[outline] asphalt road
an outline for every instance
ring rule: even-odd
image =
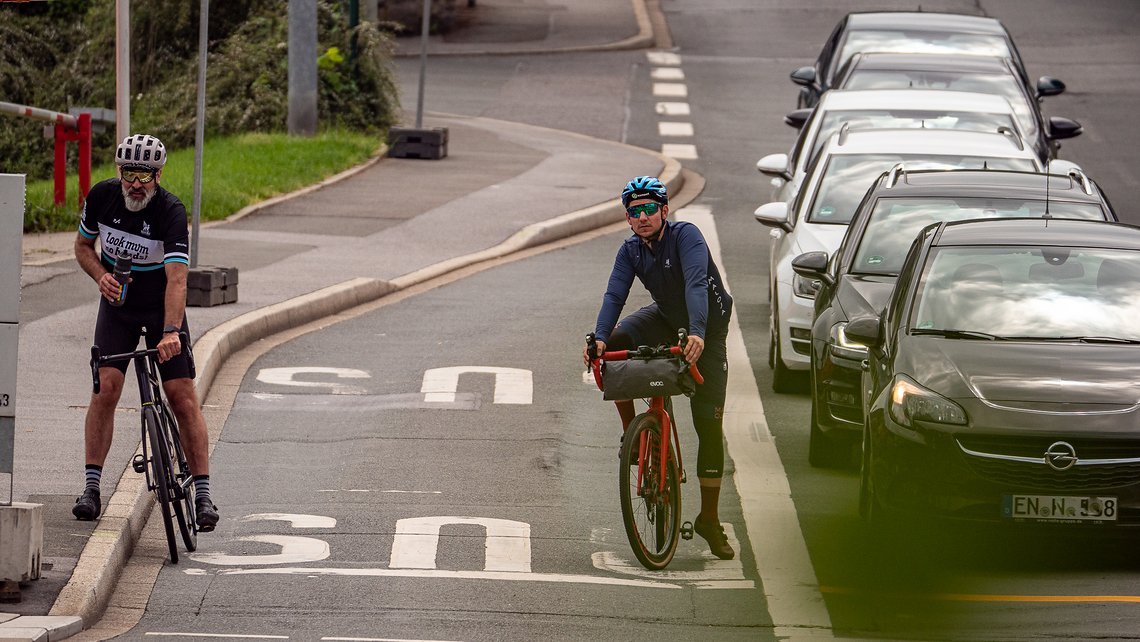
[[[239,538],[262,535],[310,537],[330,544],[322,568],[390,568],[396,521],[442,515],[511,520],[531,526],[532,572],[604,576],[590,561],[593,552],[625,553],[612,491],[612,436],[606,436],[612,414],[580,380],[574,357],[581,332],[591,324],[617,235],[500,268],[287,344],[267,355],[251,369],[214,460],[222,485],[255,488],[229,510],[318,515],[338,520],[310,530],[257,518],[216,534],[208,549],[233,555],[276,552],[274,545]],[[808,397],[768,392],[767,232],[750,215],[770,191],[753,166],[761,155],[787,150],[794,133],[780,118],[795,106],[796,89],[786,74],[811,60],[844,11],[883,6],[871,2],[663,0],[692,108],[689,118],[659,117],[646,52],[430,60],[426,107],[431,111],[478,115],[548,126],[659,150],[664,143],[693,143],[698,157],[682,161],[708,179],[698,203],[712,214],[746,347],[819,584],[836,631],[857,637],[925,639],[1130,638],[1140,628],[1134,605],[1140,569],[1129,547],[1084,540],[1046,541],[986,533],[923,533],[877,548],[866,542],[856,514],[855,471],[819,471],[806,465]],[[615,638],[660,632],[690,637],[701,623],[717,623],[714,634],[764,639],[767,603],[754,591],[665,590],[580,584],[506,583],[486,579],[348,576],[332,572],[279,576],[224,574],[222,565],[199,561],[191,570],[164,568],[144,620],[134,631],[222,630],[247,633],[296,629],[348,636],[366,629],[370,611],[383,612],[392,637],[476,639],[498,632],[501,637]],[[1069,84],[1066,94],[1046,100],[1046,112],[1082,121],[1085,135],[1065,143],[1061,155],[1080,164],[1104,188],[1124,221],[1140,223],[1134,204],[1140,194],[1140,135],[1130,122],[1140,76],[1140,8],[1127,0],[1086,3],[1010,0],[999,2],[923,2],[923,9],[984,13],[1000,18],[1012,32],[1032,76],[1055,75]],[[494,393],[486,377],[464,380],[463,392],[479,396],[479,410],[401,408],[420,387],[424,370],[452,365],[493,365],[533,371],[533,404],[509,408],[489,402]],[[337,379],[389,408],[370,426],[350,412],[327,413],[312,408],[321,391],[270,385],[255,378],[267,368],[313,366],[366,370],[368,377]],[[446,525],[437,570],[480,571],[482,532],[469,525]],[[418,60],[401,60],[400,72],[408,109],[413,110]],[[660,120],[690,122],[693,137],[662,136]],[[755,582],[757,551],[744,547],[742,572]],[[189,620],[187,602],[216,617]],[[288,421],[258,419],[274,404]],[[725,498],[725,520],[734,521],[732,491]],[[447,430],[428,417],[447,412]]]

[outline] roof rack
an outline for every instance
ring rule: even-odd
[[[1086,195],[1092,195],[1093,193],[1091,182],[1085,173],[1080,168],[1074,167],[1070,167],[1067,173],[1068,176],[1078,181]]]
[[[896,163],[889,171],[886,187],[891,188],[895,187],[901,174],[905,173],[904,168],[902,163]]]
[[[1010,127],[1002,125],[997,128],[997,133],[1001,134],[1011,139],[1011,140],[1016,146],[1019,151],[1024,150],[1024,144],[1019,134]]]

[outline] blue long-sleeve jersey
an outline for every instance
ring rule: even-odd
[[[688,334],[704,338],[709,327],[724,328],[730,319],[732,299],[726,289],[703,236],[697,227],[691,223],[666,220],[662,236],[651,248],[635,234],[626,239],[618,251],[595,328],[596,338],[607,342],[626,302],[635,276],[641,281],[673,328],[688,328]]]

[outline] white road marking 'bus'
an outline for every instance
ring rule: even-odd
[[[259,521],[288,521],[293,528],[335,528],[337,521],[335,518],[326,516],[306,514],[266,513],[253,514],[243,517],[240,521],[244,522]]]
[[[492,518],[443,516],[421,517],[397,520],[389,565],[390,569],[433,569],[437,567],[436,559],[441,527],[448,525],[477,525],[486,529],[484,571],[527,573],[531,572],[531,556],[530,525],[524,522]]]
[[[198,637],[215,638],[254,639],[289,639],[289,636],[273,635],[239,634],[207,633],[197,632],[147,632],[143,635],[149,636],[162,637],[190,637],[194,638]]]
[[[481,366],[457,366],[429,369],[424,374],[421,389],[426,403],[454,403],[460,375],[470,373],[489,373],[495,376],[494,404],[531,404],[533,396],[532,374],[530,370],[514,368]]]
[[[752,549],[755,555],[768,610],[777,637],[798,636],[810,631],[815,637],[830,636],[831,622],[801,529],[785,471],[767,425],[757,384],[750,366],[737,315],[733,315],[728,339],[729,373],[724,429],[728,452],[735,466],[734,480],[740,499]],[[725,288],[731,292],[724,269],[716,227],[709,207],[691,205],[680,210],[677,218],[695,223],[702,231],[713,258],[721,268]],[[753,438],[754,430],[761,434],[758,441]]]
[[[320,561],[329,557],[330,551],[328,543],[322,540],[308,537],[269,535],[257,535],[237,538],[238,541],[261,542],[281,546],[281,553],[260,555],[230,555],[223,552],[191,553],[190,558],[198,562],[216,565],[232,566],[290,564]]]
[[[269,384],[300,387],[309,387],[330,388],[332,394],[349,394],[354,395],[363,394],[367,391],[360,387],[337,382],[315,381],[298,381],[293,378],[300,374],[331,374],[341,379],[355,379],[370,378],[370,374],[365,371],[348,368],[304,366],[300,367],[289,367],[267,368],[260,370],[257,376],[257,380]]]
[[[323,642],[325,641],[362,642],[455,642],[453,641],[418,639],[377,638],[357,637],[323,637],[319,639]]]
[[[594,567],[600,570],[647,578],[685,582],[697,588],[755,588],[755,583],[745,578],[742,560],[738,557],[732,560],[720,560],[707,551],[703,552],[703,559],[698,561],[675,559],[671,569],[659,571],[651,571],[634,562],[628,556],[624,556],[612,551],[595,552],[591,557]],[[727,539],[734,549],[739,551],[740,547],[731,523],[723,523]],[[699,564],[699,568],[684,570],[676,569],[683,564],[694,564]]]
[[[682,589],[681,585],[663,582],[602,576],[544,573],[527,573],[496,571],[464,571],[421,569],[342,568],[316,567],[277,567],[275,568],[225,569],[217,571],[217,575],[290,575],[380,577],[494,580],[533,582],[568,583],[647,588]]]

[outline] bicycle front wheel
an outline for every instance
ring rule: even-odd
[[[193,478],[190,470],[181,444],[178,426],[168,406],[164,404],[162,408],[162,414],[166,419],[170,440],[176,493],[173,503],[174,513],[186,550],[193,553],[196,549],[197,531],[196,516],[195,512]]]
[[[143,420],[146,425],[146,433],[149,440],[151,476],[165,531],[171,563],[177,564],[179,557],[171,511],[173,487],[175,483],[171,461],[170,444],[156,409],[152,406],[146,406],[143,413]]]
[[[660,448],[663,431],[659,421],[654,415],[646,413],[635,417],[625,434],[620,455],[619,490],[623,520],[628,540],[638,561],[649,570],[662,570],[669,564],[676,550],[680,526],[680,482],[676,458],[671,445],[665,462],[661,461]],[[645,448],[645,458],[640,462],[639,452]]]

